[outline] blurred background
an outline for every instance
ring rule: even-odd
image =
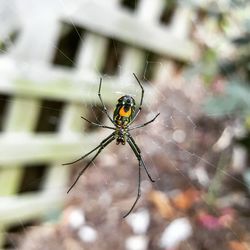
[[[249,162],[250,132],[250,4],[248,0],[187,0],[46,0],[42,1],[14,0],[0,0],[0,225],[0,249],[37,250],[41,249],[142,250],[212,250],[250,250],[250,167]],[[97,146],[111,131],[91,126],[79,117],[84,116],[96,123],[112,125],[103,112],[97,95],[100,77],[103,77],[102,96],[111,116],[119,96],[130,94],[139,104],[141,90],[132,73],[137,75],[145,89],[143,108],[134,124],[140,124],[150,120],[160,111],[160,116],[152,123],[131,133],[141,150],[145,163],[156,182],[152,184],[143,171],[141,187],[142,195],[134,210],[126,219],[121,218],[130,208],[136,198],[138,181],[138,162],[129,146],[111,144],[105,148],[68,195],[67,190],[89,158],[72,165],[61,164],[75,160]]]

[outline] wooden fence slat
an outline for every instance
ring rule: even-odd
[[[139,49],[130,47],[131,48],[125,48],[123,56],[121,60],[121,64],[119,76],[120,77],[120,81],[123,81],[125,86],[129,83],[133,81],[134,79],[133,75],[130,73],[132,72],[137,74],[143,71],[143,67],[144,65],[143,61],[145,60],[145,53]]]
[[[78,54],[76,67],[79,73],[83,71],[83,68],[85,72],[87,69],[90,73],[93,72],[99,72],[101,68],[104,63],[106,56],[108,41],[105,37],[100,36],[96,34],[89,33],[84,36],[84,37]]]
[[[66,101],[77,103],[87,103],[91,104],[95,101],[99,101],[97,94],[100,76],[91,74],[89,70],[88,73],[80,72],[78,74],[61,70],[52,70],[52,68],[46,67],[34,68],[36,67],[30,67],[30,74],[28,75],[23,74],[22,67],[16,67],[12,65],[8,68],[1,68],[1,59],[0,61],[0,74],[2,78],[2,81],[0,85],[0,92],[11,95],[18,95],[26,97],[41,98]],[[122,92],[134,91],[138,88],[133,79],[129,87],[120,79],[116,77],[109,77],[107,78],[103,78],[103,83],[102,90],[103,100],[109,104],[115,104],[117,99],[117,95],[109,95],[118,89]],[[145,96],[150,92],[146,90],[145,92]],[[47,76],[41,79],[41,75]],[[151,89],[147,85],[145,89]],[[33,75],[37,75],[34,80]],[[95,67],[99,64],[95,63]]]
[[[91,146],[93,147],[96,143],[93,135],[78,136],[78,138],[72,139],[72,136],[70,140],[57,135],[48,135],[50,134],[43,135],[39,135],[32,137],[30,136],[24,137],[17,134],[13,134],[11,138],[9,138],[2,136],[0,138],[0,163],[4,169],[6,164],[44,162],[51,162],[55,161],[64,162],[75,157],[82,155],[82,153],[87,151]]]
[[[61,190],[56,192],[55,191],[40,193],[41,194],[35,193],[27,194],[20,196],[15,196],[3,198],[1,196],[0,201],[1,204],[0,209],[0,225],[5,226],[19,221],[23,221],[27,220],[34,219],[41,217],[46,213],[53,211],[57,208],[63,206],[64,197],[66,192],[65,190]]]
[[[171,33],[170,29],[142,21],[132,14],[122,10],[116,11],[103,3],[95,1],[90,2],[88,1],[83,1],[83,3],[77,10],[69,12],[65,11],[63,18],[66,21],[73,22],[94,32],[123,41],[123,42],[146,49],[159,54],[172,57],[180,60],[191,61],[197,57],[198,47],[190,40],[176,37]]]
[[[40,109],[40,103],[36,100],[28,98],[24,98],[20,97],[21,98],[16,98],[12,100],[9,104],[9,108],[6,113],[7,113],[7,116],[6,121],[4,125],[4,129],[5,133],[20,132],[25,132],[32,131],[36,125],[36,121],[37,121]]]
[[[51,61],[51,60],[54,55],[54,51],[56,50],[54,46],[56,40],[59,35],[60,27],[58,20],[58,14],[55,10],[55,14],[51,13],[53,5],[48,1],[43,1],[31,2],[25,7],[27,3],[23,2],[22,11],[19,13],[22,19],[22,31],[19,36],[18,41],[15,47],[13,47],[10,53],[20,64],[25,62],[26,66],[30,66],[29,64],[33,63],[46,64]],[[33,4],[33,6],[29,5]]]
[[[189,33],[191,28],[191,18],[193,13],[192,13],[191,9],[184,7],[180,6],[175,12],[171,24],[171,28],[172,32],[175,36],[176,37],[184,39],[187,39]]]
[[[137,48],[130,47],[125,49],[125,53],[124,53],[121,65],[121,69],[120,76],[127,79],[131,79],[131,72],[137,73],[141,73],[144,69],[144,62],[146,58],[145,51],[143,51]],[[159,18],[159,17],[163,10],[163,8],[165,4],[163,0],[157,0],[153,1],[149,0],[140,0],[136,15],[138,19],[143,21],[152,23],[156,22]],[[151,87],[150,94],[154,95],[154,94]],[[148,16],[149,11],[150,12],[150,16]]]
[[[138,2],[137,15],[137,20],[143,20],[144,23],[152,23],[155,25],[157,25],[159,21],[159,18],[164,10],[164,8],[167,3],[165,0],[153,0],[155,1],[149,0],[141,0]]]
[[[65,195],[67,194],[65,188],[69,180],[69,172],[70,166],[66,165],[62,165],[62,163],[60,162],[56,163],[58,164],[54,163],[46,169],[48,171],[47,172],[43,180],[42,187],[42,192],[46,192],[47,191],[49,193],[54,190],[62,190],[63,193],[63,190]]]
[[[26,132],[32,130],[36,124],[39,107],[39,103],[31,99],[16,98],[9,103],[9,108],[7,114],[6,121],[3,128],[6,134],[10,134],[15,131],[16,132]],[[19,187],[20,181],[23,175],[23,171],[20,167],[16,165],[11,165],[13,166],[8,166],[8,169],[4,168],[1,172],[1,184],[0,195],[10,195],[16,193]],[[5,153],[15,159],[15,155],[10,148],[10,151]],[[4,144],[2,147],[4,148]]]
[[[60,126],[59,129],[60,136],[65,137],[74,137],[74,135],[77,139],[80,133],[82,137],[83,129],[83,127],[84,129],[86,122],[80,117],[85,115],[86,111],[86,107],[80,104],[69,105],[68,103],[63,109]]]
[[[0,169],[0,181],[1,185],[0,192],[0,196],[6,196],[11,195],[16,193],[19,187],[23,174],[23,170],[20,166],[20,165],[15,164],[17,165],[6,166],[5,167]],[[8,166],[8,170],[7,168]]]
[[[11,134],[15,131],[26,133],[33,130],[34,126],[36,125],[37,117],[39,110],[39,102],[29,98],[25,99],[20,97],[15,97],[9,104],[9,109],[7,113],[6,122],[4,126],[5,135]],[[18,191],[22,176],[23,176],[23,170],[21,167],[20,162],[16,161],[13,165],[3,166],[1,169],[1,177],[0,177],[3,181],[0,182],[0,195],[13,195]],[[6,153],[13,158],[15,158],[15,155],[10,148]],[[0,248],[4,241],[4,237],[0,237]],[[0,232],[1,236],[4,229],[3,224],[1,225]],[[1,147],[3,148],[6,146],[4,145]]]

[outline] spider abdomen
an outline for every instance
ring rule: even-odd
[[[127,126],[130,122],[134,114],[135,110],[135,101],[132,96],[126,95],[118,99],[118,102],[114,111],[113,118],[114,121],[117,126],[122,127]]]

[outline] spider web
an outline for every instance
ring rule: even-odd
[[[143,109],[135,123],[136,125],[152,119],[159,111],[161,114],[155,122],[146,127],[132,133],[133,137],[142,151],[142,155],[152,175],[157,179],[156,183],[152,185],[144,174],[142,184],[142,199],[150,189],[156,189],[169,193],[185,187],[208,189],[209,185],[213,184],[213,176],[218,171],[221,175],[234,181],[247,188],[246,184],[239,178],[232,174],[229,169],[222,169],[218,167],[218,161],[214,161],[211,156],[212,150],[209,151],[208,144],[203,150],[199,150],[196,145],[200,131],[203,127],[196,121],[202,116],[201,111],[197,106],[202,104],[199,95],[192,92],[199,91],[199,94],[204,97],[204,89],[199,85],[199,81],[188,84],[189,79],[178,76],[178,64],[172,63],[168,60],[158,57],[153,60],[149,58],[150,53],[145,51],[145,64],[141,80],[145,87],[151,87],[152,93],[145,94]],[[81,183],[86,182],[88,186],[92,184],[86,179],[90,179],[93,183],[100,181],[103,185],[95,185],[95,191],[89,195],[94,195],[91,199],[98,199],[100,203],[105,201],[107,206],[113,206],[112,200],[119,199],[119,192],[124,196],[127,190],[133,192],[131,198],[127,204],[132,204],[136,196],[137,184],[137,176],[136,165],[138,165],[136,159],[128,145],[125,147],[118,147],[115,145],[109,145],[109,147],[102,152],[89,170],[83,177]],[[141,91],[139,87],[134,93],[136,82],[130,71],[130,80],[127,87],[133,89],[129,93],[121,91],[116,88],[112,91],[112,95],[119,97],[124,94],[129,94],[135,98],[138,104],[140,99]],[[94,122],[103,123],[107,124],[107,119],[99,115],[100,103],[97,102],[90,105],[92,117]],[[110,131],[100,131],[100,135],[96,142],[100,141],[108,135]],[[81,41],[84,42],[84,37],[78,31],[73,21],[70,21]],[[115,40],[111,41],[116,52],[115,55],[118,61],[118,46]],[[234,235],[236,240],[241,241],[240,237],[234,229],[230,228],[231,233]],[[117,75],[119,76],[123,70],[123,65],[119,62]],[[74,62],[69,58],[55,45],[55,47],[68,61]],[[58,3],[58,8],[65,8],[64,0]],[[108,106],[110,115],[116,103],[112,106]],[[56,110],[49,107],[41,106],[41,109]],[[102,72],[96,68],[95,71],[102,77]],[[106,79],[114,77],[107,74],[103,76]],[[116,197],[111,197],[110,190],[116,190],[113,194]],[[219,214],[216,208],[212,208],[215,214]],[[206,199],[202,200],[211,208]],[[147,76],[150,70],[152,79]],[[216,140],[211,143],[211,147],[218,141]],[[98,83],[92,87],[98,89]],[[136,207],[142,207],[139,201]],[[76,186],[75,189],[81,192],[80,188]],[[221,136],[218,132],[214,138]],[[174,183],[174,182],[178,180],[182,184]],[[11,43],[11,39],[7,38],[8,43]],[[152,99],[156,97],[152,102],[146,99]],[[26,227],[23,226],[23,231],[26,232]],[[191,247],[186,243],[186,249]],[[24,225],[21,220],[19,225]],[[174,176],[170,174],[174,172]],[[83,197],[91,197],[87,195]]]

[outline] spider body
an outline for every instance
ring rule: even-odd
[[[113,120],[115,124],[116,128],[115,133],[116,143],[117,145],[121,143],[123,145],[125,145],[127,136],[128,134],[128,125],[131,121],[132,117],[134,116],[135,110],[135,105],[136,105],[135,101],[132,96],[126,95],[118,99],[118,101],[115,109],[113,115]]]
[[[136,109],[136,103],[133,97],[129,95],[125,95],[119,98],[115,109],[113,115],[113,120],[109,115],[106,107],[103,102],[101,95],[101,91],[102,77],[100,80],[98,95],[104,112],[114,126],[112,127],[89,121],[86,117],[80,117],[83,119],[93,125],[107,129],[114,130],[110,135],[101,141],[101,143],[92,150],[83,156],[76,160],[62,165],[67,165],[75,163],[83,159],[92,153],[97,150],[95,154],[92,158],[80,172],[75,180],[68,190],[67,193],[73,188],[81,176],[103,149],[113,141],[116,140],[116,145],[120,144],[125,145],[127,142],[135,155],[137,159],[139,164],[138,173],[138,183],[137,196],[132,206],[128,212],[123,216],[124,218],[129,215],[135,206],[140,197],[141,193],[140,187],[141,185],[141,167],[143,167],[145,171],[151,182],[155,182],[154,181],[149,173],[141,155],[141,151],[133,138],[130,133],[132,130],[143,127],[153,122],[157,117],[159,113],[152,119],[142,124],[130,127],[130,126],[135,120],[138,114],[140,113],[142,106],[144,94],[144,90],[142,85],[139,80],[135,74],[133,74],[137,81],[141,89],[141,98],[140,103],[138,109]]]

